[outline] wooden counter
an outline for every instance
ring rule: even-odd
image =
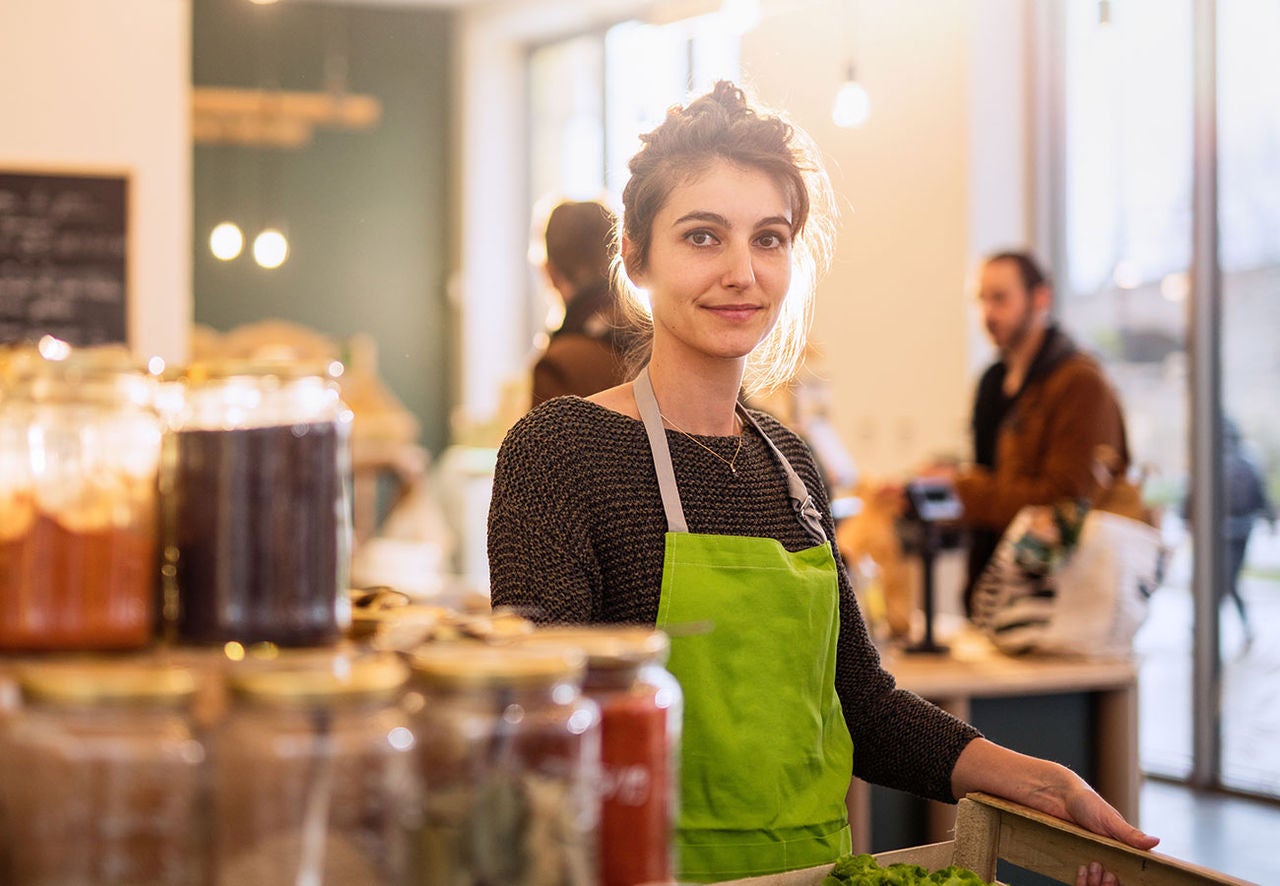
[[[970,722],[970,706],[974,699],[1026,697],[1071,693],[1087,693],[1093,701],[1094,788],[1132,822],[1138,822],[1140,778],[1138,758],[1137,666],[1132,660],[1095,661],[1034,655],[1014,657],[998,652],[980,633],[965,633],[949,640],[951,652],[947,655],[886,653],[883,664],[897,679],[899,687],[913,691],[960,718]],[[848,796],[855,852],[871,852],[871,792],[869,786],[855,778]],[[955,823],[955,806],[930,801],[928,816],[928,841],[948,840]]]

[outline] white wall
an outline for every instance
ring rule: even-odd
[[[817,370],[831,380],[833,422],[865,475],[902,475],[938,454],[968,455],[968,424],[976,368],[989,354],[974,324],[969,276],[977,257],[996,243],[1019,243],[1025,235],[1022,104],[1021,0],[977,0],[941,4],[930,0],[860,0],[851,20],[847,3],[812,4],[769,17],[744,43],[743,65],[762,99],[787,111],[822,147],[843,211],[833,270],[820,286],[813,338],[822,355]],[[871,117],[858,129],[840,129],[830,121],[831,102],[853,48],[859,77],[872,99]]]
[[[186,359],[191,314],[189,85],[190,81],[190,12],[188,0],[3,0],[0,4],[0,142],[0,168],[128,171],[130,176],[129,339],[134,352],[141,357],[157,354],[170,361]]]

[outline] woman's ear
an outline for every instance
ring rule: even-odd
[[[624,233],[621,238],[620,251],[624,269],[631,282],[637,285],[642,285],[643,270],[638,261],[636,246],[629,236]]]

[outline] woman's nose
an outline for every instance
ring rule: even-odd
[[[722,284],[725,288],[742,289],[750,287],[755,281],[753,262],[751,251],[749,244],[733,244],[724,251],[725,265]]]

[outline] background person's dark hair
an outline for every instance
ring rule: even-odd
[[[999,261],[1007,261],[1012,262],[1017,266],[1019,275],[1027,294],[1031,293],[1040,285],[1051,286],[1051,281],[1041,266],[1031,254],[1025,251],[1009,250],[995,253],[988,256],[983,264],[989,264]]]
[[[610,272],[616,219],[612,211],[597,201],[565,201],[555,207],[548,218],[545,233],[547,262],[577,289],[608,280]]]

